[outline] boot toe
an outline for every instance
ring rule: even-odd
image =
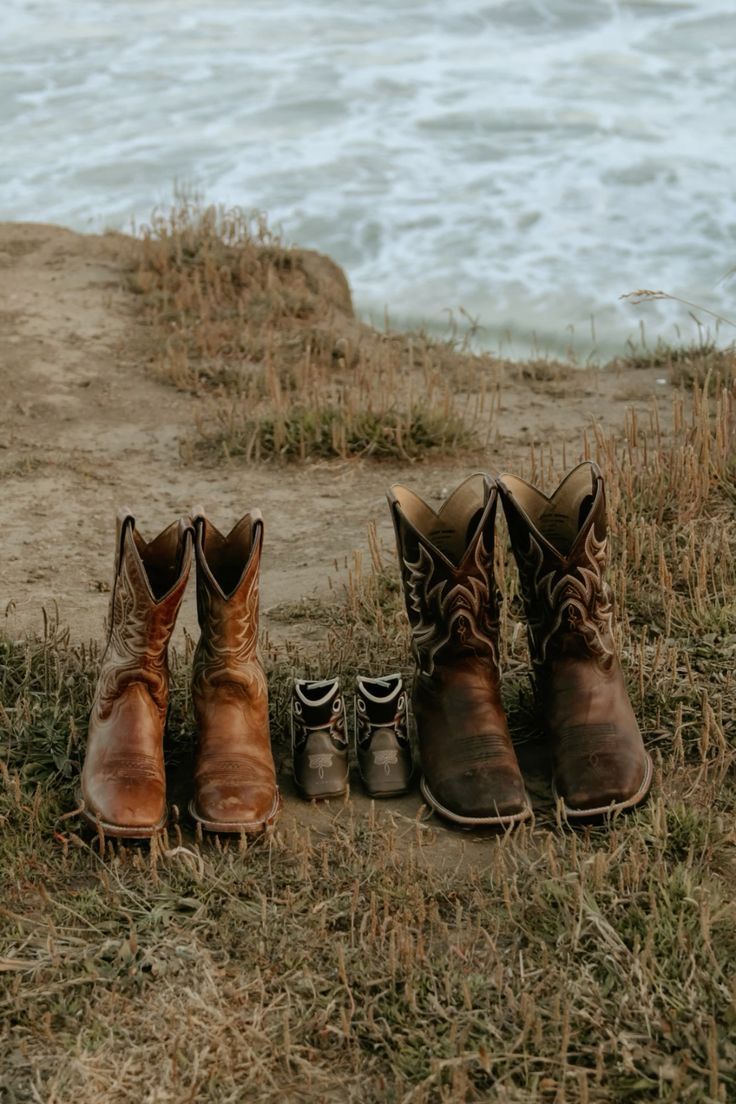
[[[194,807],[195,816],[204,823],[222,826],[222,830],[246,830],[262,826],[273,817],[277,800],[277,792],[275,786],[261,783],[237,783],[226,786],[218,785],[201,786],[197,792]]]
[[[100,823],[103,827],[118,828],[131,832],[138,830],[142,832],[153,831],[161,827],[165,819],[166,812],[165,797],[161,786],[144,786],[121,783],[107,785],[104,789],[85,798],[86,811],[89,819]]]
[[[516,771],[476,771],[470,770],[440,780],[426,779],[432,795],[445,810],[461,819],[488,821],[522,816],[529,806],[527,796],[521,776]]]
[[[556,788],[570,810],[582,812],[597,810],[614,809],[630,804],[639,795],[644,798],[647,788],[646,781],[648,770],[648,761],[646,757],[618,756],[614,754],[599,754],[594,756],[589,756],[567,765],[564,771],[560,771],[556,779]]]

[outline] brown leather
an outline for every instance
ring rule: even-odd
[[[642,800],[651,785],[652,769],[629,698],[614,644],[612,594],[604,578],[607,559],[607,525],[604,480],[596,464],[587,461],[572,470],[550,498],[521,479],[506,474],[499,481],[512,544],[519,570],[540,716],[553,745],[556,790],[563,799],[567,816],[583,818],[630,807]]]
[[[423,776],[420,785],[425,798],[438,814],[463,825],[509,825],[528,818],[531,812],[499,694],[498,641],[498,597],[493,570],[494,528],[498,492],[492,479],[479,473],[461,484],[437,513],[408,489],[396,485],[389,493],[417,673],[412,694]]]
[[[192,690],[198,735],[195,770],[195,794],[189,811],[206,829],[216,832],[259,832],[275,820],[281,806],[270,739],[266,675],[257,652],[259,615],[259,576],[264,523],[258,510],[244,516],[225,537],[199,511],[195,517],[195,549],[197,568],[197,604],[201,636],[195,651]]]
[[[367,793],[373,797],[388,797],[403,793],[410,787],[413,770],[411,746],[408,728],[408,702],[401,675],[397,673],[377,678],[362,676],[356,677],[355,719],[356,752],[359,770]]]
[[[167,655],[168,646],[188,578],[192,556],[192,535],[190,519],[180,519],[148,544],[142,537],[129,510],[118,514],[115,576],[110,606],[109,633],[89,723],[88,741],[81,781],[84,816],[110,836],[148,838],[160,830],[166,822],[166,802],[163,739],[168,701],[169,677]]]

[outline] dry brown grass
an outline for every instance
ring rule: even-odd
[[[203,209],[184,203],[142,230],[140,249],[133,251],[131,282],[156,341],[152,371],[167,382],[205,397],[196,442],[185,447],[185,459],[302,460],[311,457],[367,456],[412,459],[434,452],[477,450],[489,428],[498,363],[492,356],[471,354],[460,339],[435,341],[422,334],[381,333],[355,320],[345,275],[326,257],[307,251],[285,248],[261,220],[237,210]]]
[[[617,358],[608,365],[609,369],[646,368],[659,368],[664,377],[677,386],[690,387],[696,383],[702,387],[706,380],[716,380],[728,384],[736,378],[736,346],[720,347],[709,339],[689,345],[675,346],[659,341],[653,349],[644,348],[635,349],[625,356]]]
[[[736,870],[735,855],[736,609],[736,392],[731,386],[706,396],[696,383],[691,399],[677,398],[672,439],[662,437],[655,419],[632,419],[618,439],[590,431],[579,450],[600,460],[607,476],[614,561],[610,570],[631,693],[658,771],[650,803],[610,826],[571,831],[561,823],[549,789],[544,746],[538,741],[514,571],[499,539],[499,573],[504,596],[504,695],[537,813],[534,825],[476,844],[460,862],[443,828],[345,804],[315,830],[282,828],[256,844],[201,842],[174,826],[158,848],[115,847],[84,838],[70,810],[98,657],[50,625],[44,640],[0,643],[0,1049],[2,1101],[153,1102],[262,1100],[444,1102],[496,1100],[516,1104],[724,1103],[736,1098]],[[370,664],[407,667],[406,632],[392,551],[383,552],[372,536],[367,557],[357,557],[346,588],[318,611],[323,637],[318,654],[268,648],[275,745],[286,756],[283,702],[293,671],[350,675]],[[168,751],[185,775],[192,738],[185,656],[175,669]],[[526,474],[550,487],[559,475],[561,457],[537,451]]]

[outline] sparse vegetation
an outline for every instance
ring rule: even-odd
[[[471,451],[483,444],[477,430],[487,432],[494,408],[491,401],[499,362],[487,354],[472,354],[458,337],[436,342],[423,335],[380,333],[354,318],[349,290],[341,270],[327,258],[309,251],[286,248],[260,218],[236,210],[202,209],[185,202],[143,229],[140,248],[132,253],[130,281],[156,338],[152,372],[178,388],[200,394],[207,400],[194,445],[184,445],[185,458],[256,461],[358,456],[417,459],[431,452]]]
[[[348,285],[342,272],[330,259],[310,251],[287,248],[260,215],[182,201],[143,227],[136,248],[130,249],[130,284],[151,331],[150,369],[160,380],[202,397],[202,411],[193,433],[180,443],[184,461],[250,463],[357,457],[414,461],[433,454],[477,453],[492,436],[497,418],[501,381],[506,373],[534,390],[564,396],[570,386],[580,386],[583,370],[571,363],[540,357],[516,364],[470,348],[478,323],[468,318],[465,338],[452,326],[445,341],[422,334],[381,333],[355,319]],[[711,378],[728,384],[734,378],[735,348],[720,348],[705,335],[701,341],[687,348],[659,343],[652,349],[635,347],[607,367],[615,369],[658,368],[671,383],[687,388]],[[634,303],[672,297],[661,292],[641,291],[629,297]]]
[[[440,410],[434,411],[425,401],[405,408],[387,405],[385,399],[377,410],[369,398],[367,407],[358,406],[354,393],[340,391],[333,397],[331,388],[315,389],[313,401],[297,402],[284,398],[282,393],[275,396],[270,411],[255,415],[243,400],[228,406],[222,403],[215,406],[208,422],[200,421],[200,436],[192,448],[196,457],[242,458],[247,461],[325,459],[349,456],[382,459],[416,460],[430,452],[478,449],[478,441],[446,397]],[[374,385],[371,389],[377,397],[379,389]]]
[[[659,368],[668,380],[677,386],[691,387],[695,382],[702,386],[707,379],[728,383],[736,377],[736,347],[719,347],[711,338],[689,345],[675,346],[660,341],[652,348],[642,347],[632,348],[628,354],[611,362],[608,368]]]
[[[717,312],[702,304],[694,303],[679,296],[662,290],[640,289],[620,297],[635,306],[660,301],[674,302],[685,308],[699,330],[699,339],[688,345],[675,346],[659,340],[654,349],[635,349],[618,363],[636,367],[660,366],[669,372],[671,382],[677,385],[691,386],[695,382],[701,385],[711,379],[728,383],[734,379],[736,367],[736,345],[732,343],[726,347],[719,346],[709,332],[703,328],[699,316],[704,314],[715,323],[717,329],[722,326],[736,328],[736,321]]]
[[[152,849],[86,839],[74,810],[73,788],[98,660],[97,650],[76,647],[52,624],[42,640],[0,643],[0,1045],[0,1099],[11,1101],[298,1101],[499,1101],[579,1104],[660,1101],[722,1104],[736,1097],[736,883],[735,840],[736,624],[736,392],[731,384],[706,394],[695,379],[691,397],[676,397],[672,437],[632,414],[623,436],[589,431],[580,452],[598,457],[607,475],[614,560],[610,575],[632,696],[659,770],[650,803],[610,826],[571,831],[561,824],[549,791],[545,750],[536,737],[515,576],[499,536],[499,579],[504,595],[504,695],[537,812],[534,825],[467,845],[438,825],[358,802],[335,806],[306,828],[288,817],[266,840],[225,844],[192,837],[183,821]],[[344,586],[334,583],[334,601],[318,609],[319,652],[267,646],[275,740],[283,765],[289,766],[283,707],[291,673],[353,675],[357,669],[407,667],[407,638],[392,551],[382,552],[372,532],[366,561],[357,555]],[[186,656],[175,662],[169,737],[173,796],[182,808],[191,743]],[[548,486],[556,482],[562,457],[545,450],[534,452],[526,475]]]

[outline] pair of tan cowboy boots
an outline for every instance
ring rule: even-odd
[[[181,518],[149,543],[143,539],[129,510],[118,515],[115,575],[111,601],[108,638],[90,719],[86,756],[80,785],[84,816],[108,836],[147,839],[162,830],[168,818],[163,744],[169,692],[168,647],[192,564],[196,560],[197,604],[201,635],[194,656],[192,694],[198,734],[190,815],[207,830],[220,833],[258,832],[274,820],[281,806],[270,742],[266,677],[257,653],[259,574],[264,525],[258,511],[245,515],[225,537],[197,510],[193,518]]]
[[[527,820],[532,811],[509,733],[499,689],[499,598],[494,575],[495,519],[499,495],[502,501],[521,582],[539,715],[554,755],[554,788],[569,819],[586,819],[633,807],[647,795],[653,771],[628,696],[614,643],[611,593],[604,579],[607,555],[607,522],[603,476],[596,465],[587,461],[572,470],[550,498],[517,476],[474,475],[459,486],[437,513],[411,491],[398,485],[389,492],[417,673],[412,697],[423,772],[421,787],[426,802],[441,816],[467,827],[490,825],[506,827]]]

